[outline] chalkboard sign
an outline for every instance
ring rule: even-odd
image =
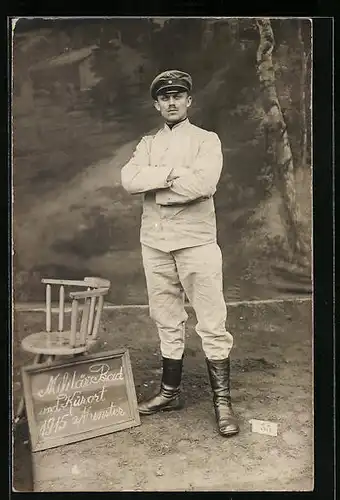
[[[33,452],[51,448],[140,425],[136,396],[130,360],[128,350],[124,350],[79,357],[67,361],[37,364],[22,368],[23,384],[27,414]]]

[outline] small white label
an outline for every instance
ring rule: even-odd
[[[277,430],[278,426],[277,423],[275,423],[267,421],[252,419],[251,421],[250,419],[251,428],[252,432],[269,435],[273,436],[277,436]]]

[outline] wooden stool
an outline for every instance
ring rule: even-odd
[[[33,333],[24,338],[21,343],[21,347],[26,351],[35,354],[34,364],[40,363],[45,360],[52,361],[57,356],[73,356],[83,354],[89,351],[97,341],[100,321],[104,303],[104,296],[108,293],[110,286],[110,281],[94,277],[86,277],[83,281],[50,279],[41,279],[46,286],[46,325],[45,330]],[[78,288],[86,288],[86,290],[68,292],[72,300],[70,326],[69,330],[64,328],[65,312],[65,287]],[[57,330],[52,330],[52,286],[59,287],[58,326]],[[22,396],[13,422],[18,423],[24,411],[24,397]]]

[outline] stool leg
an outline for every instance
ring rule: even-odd
[[[24,412],[25,407],[24,396],[21,396],[17,409],[14,420],[14,423],[17,424],[20,420]],[[44,355],[42,354],[37,354],[34,358],[34,364],[39,364],[42,360]]]
[[[15,418],[14,419],[14,424],[17,424],[22,416],[24,412],[24,398],[25,397],[21,396],[17,409]]]
[[[38,364],[42,362],[43,362],[44,358],[44,354],[36,354],[34,358],[33,364],[34,362],[34,364]]]

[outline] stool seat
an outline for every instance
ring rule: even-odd
[[[98,339],[91,339],[91,337],[87,337],[85,343],[81,344],[80,332],[76,332],[75,341],[75,347],[70,346],[70,336],[71,332],[66,330],[67,331],[54,331],[50,332],[42,331],[31,334],[24,338],[21,345],[24,350],[35,354],[54,355],[70,355],[83,353],[87,351],[95,344]]]

